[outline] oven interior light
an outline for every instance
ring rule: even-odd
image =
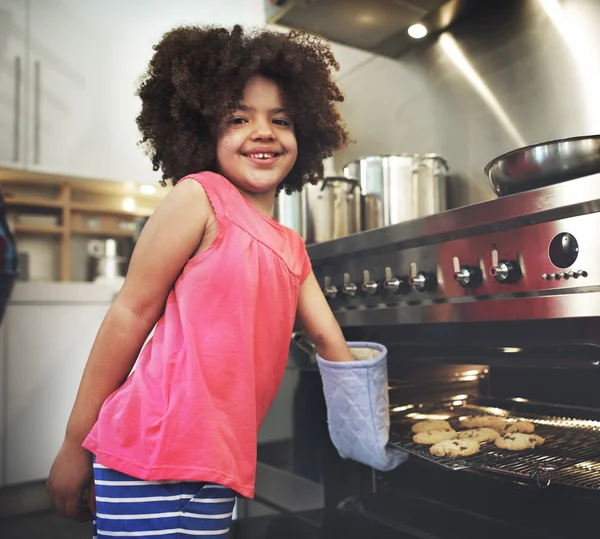
[[[459,406],[463,405],[463,401],[461,400],[456,400],[452,402],[452,405],[455,406]]]
[[[427,414],[412,412],[414,413],[406,414],[406,417],[419,420],[447,420],[452,416],[445,414]]]
[[[500,349],[500,350],[505,353],[518,353],[522,351],[522,348],[516,347],[504,347]]]
[[[464,394],[459,394],[461,395],[456,395],[452,397],[451,396],[451,400],[466,400],[468,397],[468,395]]]
[[[513,399],[514,401],[519,402],[528,402],[528,399],[520,398],[521,397],[517,397]]]
[[[415,39],[420,39],[426,36],[428,32],[426,27],[422,24],[419,23],[411,25],[408,29],[408,32],[409,36]]]
[[[392,408],[391,412],[400,412],[408,410],[414,408],[414,405],[407,405],[403,406],[400,406]]]

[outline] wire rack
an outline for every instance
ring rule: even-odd
[[[409,453],[452,470],[472,468],[514,476],[522,479],[535,481],[539,487],[547,487],[552,483],[561,484],[596,490],[600,490],[600,422],[539,415],[528,413],[512,414],[501,408],[479,406],[465,403],[459,406],[443,407],[406,415],[392,414],[392,425],[390,435],[390,444]],[[412,440],[413,434],[409,428],[416,422],[428,418],[445,418],[455,430],[459,430],[459,418],[468,415],[495,415],[508,419],[518,419],[532,421],[535,425],[535,433],[545,438],[545,443],[533,449],[518,452],[499,449],[494,442],[482,443],[480,452],[469,457],[450,458],[433,456],[429,451],[430,446],[415,444]]]

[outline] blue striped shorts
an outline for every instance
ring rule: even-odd
[[[94,537],[100,539],[111,537],[121,537],[177,539],[188,538],[192,536],[216,536],[220,538],[228,538],[235,501],[235,493],[229,488],[211,483],[167,481],[143,481],[105,467],[94,461],[94,477],[96,500],[96,511],[94,523]]]

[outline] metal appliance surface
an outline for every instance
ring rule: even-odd
[[[448,322],[466,322],[587,317],[600,315],[600,274],[597,269],[600,258],[600,245],[593,231],[600,227],[600,175],[592,175],[549,187],[505,197],[401,224],[364,232],[347,238],[308,247],[313,266],[341,326]]]
[[[347,178],[359,178],[364,202],[364,230],[370,230],[438,213],[447,209],[447,197],[446,188],[448,168],[444,159],[434,154],[417,155],[408,154],[363,157],[344,166],[344,173]]]
[[[550,140],[600,133],[598,77],[592,66],[600,65],[600,33],[596,30],[600,19],[600,2],[589,0],[503,0],[499,2],[478,2],[471,13],[437,38],[419,44],[397,63],[384,58],[353,54],[343,48],[334,50],[341,64],[340,85],[346,99],[340,106],[342,117],[357,142],[335,156],[336,168],[365,154],[394,153],[399,149],[419,153],[434,151],[445,158],[451,167],[449,196],[452,208],[496,198],[483,169],[495,157],[517,148]]]
[[[314,185],[308,184],[303,187],[302,194],[303,227],[302,234],[307,244],[332,240],[360,232],[362,228],[362,215],[361,190],[358,180],[351,179],[344,177],[327,177]]]
[[[113,239],[101,240],[96,239],[88,242],[87,247],[89,271],[90,280],[96,282],[103,282],[106,280],[118,280],[120,281],[124,279],[127,257],[119,256],[117,241]]]
[[[466,16],[475,2],[471,0],[288,0],[265,0],[265,12],[268,23],[318,34],[327,39],[380,55],[396,58],[415,45],[415,40],[408,35],[407,31],[410,26],[419,22],[426,26],[430,35],[443,31],[462,17]]]
[[[541,539],[568,539],[586,536],[600,498],[600,295],[600,274],[597,269],[600,256],[596,230],[600,230],[600,175],[592,175],[308,247],[314,270],[348,341],[377,341],[387,346],[391,420],[390,443],[409,452],[409,460],[393,472],[381,473],[339,457],[329,441],[324,445],[323,480],[326,501],[323,522],[324,537],[376,538],[399,537],[443,539],[514,536]],[[546,440],[543,445],[524,452],[510,452],[485,444],[477,455],[460,459],[438,459],[412,441],[409,426],[418,419],[448,419],[453,426],[461,416],[485,414],[529,420]]]
[[[568,138],[541,143],[511,151],[496,158],[486,165],[485,172],[489,178],[493,189],[500,196],[508,195],[561,182],[588,175],[600,173],[600,135]]]
[[[282,224],[296,231],[304,237],[305,229],[305,215],[303,207],[305,203],[303,192],[294,192],[288,195],[285,191],[281,191],[275,199],[275,202],[273,215],[276,220]]]

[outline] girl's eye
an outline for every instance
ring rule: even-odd
[[[239,125],[247,122],[247,120],[245,118],[241,117],[235,117],[231,119],[229,123],[232,124]]]
[[[288,120],[284,119],[276,119],[272,121],[277,125],[286,126],[290,126],[291,124],[292,123]]]

